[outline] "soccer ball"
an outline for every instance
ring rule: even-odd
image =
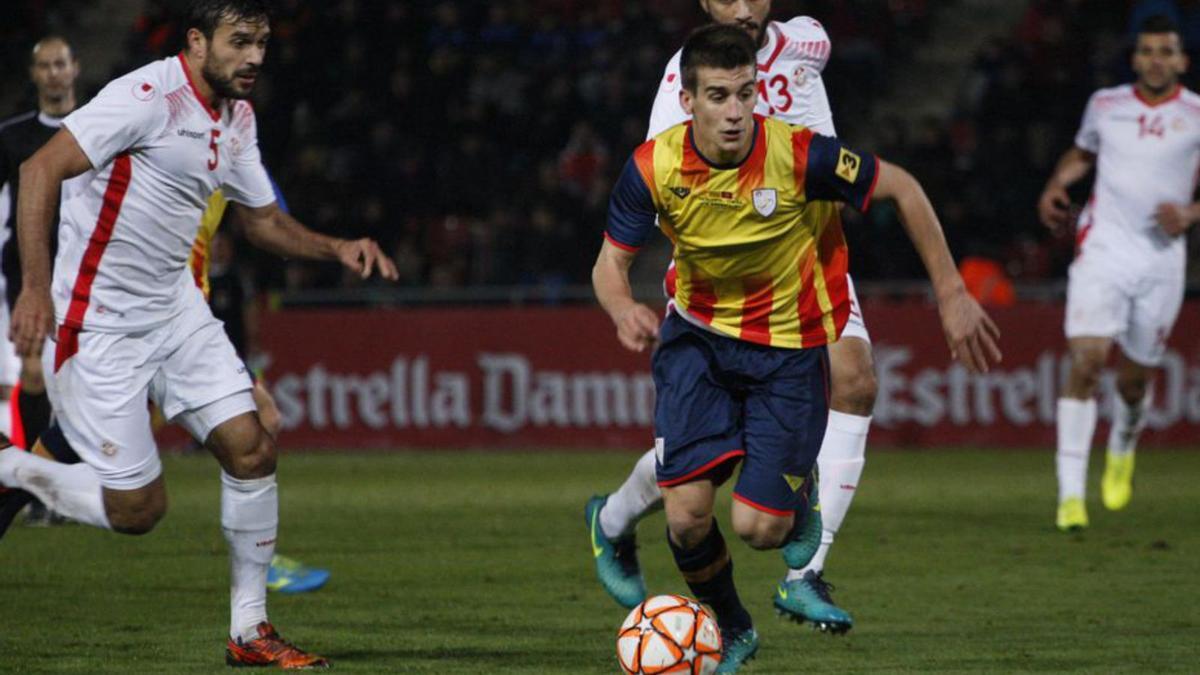
[[[722,640],[715,620],[707,610],[691,599],[676,595],[659,595],[648,599],[633,609],[622,624],[617,637],[617,654],[623,672],[632,675],[685,674],[694,675],[709,675],[714,673],[720,662]]]

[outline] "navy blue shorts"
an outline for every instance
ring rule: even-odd
[[[658,484],[666,487],[703,479],[720,484],[729,478],[738,460],[745,460],[734,490],[734,498],[755,508],[779,516],[790,515],[806,503],[802,484],[811,472],[823,440],[828,416],[828,364],[826,348],[788,349],[764,346],[722,336],[692,325],[672,312],[661,326],[661,341],[651,360],[656,391],[655,422]]]

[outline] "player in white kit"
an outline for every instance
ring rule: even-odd
[[[338,240],[308,230],[280,210],[259,154],[254,110],[247,101],[263,61],[270,32],[268,6],[261,0],[196,0],[189,9],[186,47],[178,56],[155,62],[109,83],[92,101],[66,118],[63,129],[22,166],[18,219],[24,286],[13,314],[12,338],[20,354],[32,354],[50,337],[42,356],[47,384],[63,432],[84,463],[59,464],[12,448],[0,450],[0,510],[28,490],[59,512],[87,524],[135,535],[150,531],[167,510],[160,458],[150,431],[148,400],[208,447],[222,467],[221,520],[231,557],[231,622],[225,660],[232,665],[270,665],[286,668],[327,667],[324,658],[304,652],[279,637],[266,616],[266,579],[277,533],[276,448],[257,418],[247,371],[192,279],[186,263],[207,201],[215,189],[222,189],[251,242],[281,255],[339,261],[365,277],[374,270],[395,279],[395,268],[372,240]],[[62,202],[59,248],[51,280],[48,234],[63,180],[94,169],[95,176],[81,193]]]
[[[850,278],[851,317],[840,340],[829,346],[832,381],[828,427],[818,457],[820,511],[815,511],[802,544],[791,544],[783,552],[788,571],[773,600],[777,610],[795,620],[808,620],[821,629],[841,634],[853,627],[852,617],[833,603],[823,576],[825,558],[852,501],[865,463],[865,444],[877,391],[870,340]],[[806,126],[823,135],[836,135],[822,74],[831,52],[830,38],[819,22],[803,15],[784,22],[766,20],[772,8],[769,0],[701,0],[701,7],[715,23],[739,25],[759,42],[756,114]],[[598,576],[607,591],[621,604],[632,607],[645,597],[645,588],[636,559],[635,531],[638,520],[661,507],[662,498],[655,474],[655,453],[652,448],[640,458],[629,477],[615,493],[590,499],[585,510]],[[679,102],[681,53],[677,51],[667,66],[652,108],[648,139],[689,118]],[[674,269],[668,270],[665,282],[668,297],[674,296]]]
[[[1178,29],[1165,17],[1152,17],[1140,27],[1132,60],[1136,83],[1096,91],[1089,101],[1073,147],[1062,156],[1039,201],[1040,218],[1053,229],[1068,225],[1070,203],[1066,189],[1096,167],[1094,190],[1077,223],[1077,255],[1070,268],[1065,325],[1071,358],[1069,377],[1057,408],[1057,468],[1059,495],[1056,525],[1063,531],[1083,529],[1088,523],[1085,501],[1087,466],[1097,418],[1096,394],[1100,375],[1114,344],[1118,347],[1117,386],[1102,489],[1103,504],[1112,511],[1124,508],[1131,499],[1135,446],[1146,421],[1152,372],[1162,361],[1166,340],[1181,308],[1185,286],[1186,232],[1200,217],[1200,205],[1193,203],[1200,160],[1200,97],[1178,83],[1188,64]]]

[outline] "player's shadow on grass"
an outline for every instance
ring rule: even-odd
[[[541,667],[551,667],[558,662],[553,653],[547,654],[544,649],[535,649],[531,647],[529,651],[523,651],[465,647],[461,648],[406,649],[398,648],[360,649],[337,651],[325,650],[321,653],[335,663],[374,662],[397,660],[406,667],[417,670],[433,666],[443,669],[452,668],[465,670],[483,667],[529,667],[536,664]],[[560,666],[566,667],[588,657],[562,649]],[[485,669],[476,672],[489,672]]]

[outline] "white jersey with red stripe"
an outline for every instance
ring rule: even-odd
[[[792,124],[804,125],[823,135],[836,136],[830,105],[821,76],[831,52],[830,39],[821,24],[811,17],[798,16],[786,22],[771,21],[766,26],[766,41],[757,53],[758,95],[755,112]],[[653,105],[647,138],[653,138],[667,129],[690,119],[683,109],[679,99],[681,84],[680,66],[682,49],[672,57],[667,66]]]
[[[254,208],[269,205],[276,199],[259,154],[254,111],[247,101],[225,101],[215,110],[201,97],[189,75],[183,54],[149,64],[111,82],[91,101],[63,121],[95,169],[95,175],[80,192],[62,202],[58,252],[52,287],[58,323],[77,330],[130,333],[164,324],[183,309],[185,293],[197,293],[186,264],[209,196],[220,187],[229,199]]]
[[[1158,225],[1154,215],[1158,206],[1165,203],[1187,204],[1193,201],[1200,161],[1200,96],[1182,87],[1168,99],[1153,105],[1146,102],[1132,84],[1098,90],[1090,99],[1074,144],[1097,156],[1096,176],[1092,196],[1080,217],[1078,233],[1079,251],[1076,258],[1104,264],[1123,276],[1182,278],[1186,270],[1186,238],[1168,236]]]

